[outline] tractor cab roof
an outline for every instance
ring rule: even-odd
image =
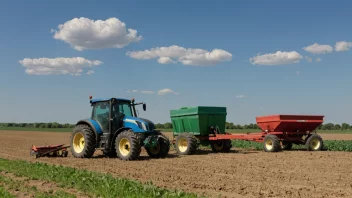
[[[107,101],[112,100],[110,99],[115,99],[121,101],[131,102],[132,101],[128,99],[118,98],[95,98],[97,99],[92,99],[90,100],[92,104],[93,103]]]

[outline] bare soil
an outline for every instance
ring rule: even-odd
[[[352,154],[347,152],[337,152],[323,151],[319,152],[297,151],[287,151],[276,153],[267,153],[262,151],[246,152],[233,148],[230,153],[212,153],[208,150],[204,149],[191,156],[178,156],[172,148],[167,159],[150,159],[143,150],[139,161],[124,162],[118,159],[110,159],[102,157],[101,152],[97,151],[94,158],[86,159],[74,159],[71,154],[66,158],[49,158],[45,157],[36,159],[30,156],[29,152],[32,145],[59,144],[69,144],[70,133],[5,131],[0,131],[0,158],[21,159],[32,161],[37,161],[109,173],[115,176],[138,180],[142,182],[151,181],[157,186],[187,191],[214,197],[221,195],[225,197],[352,197],[352,172],[350,160]],[[347,139],[352,140],[352,135],[335,135],[323,134],[323,139]]]

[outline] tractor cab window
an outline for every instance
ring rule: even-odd
[[[132,117],[133,116],[132,111],[131,104],[127,102],[121,102],[121,100],[118,104],[119,108],[119,112],[125,114],[123,115],[128,116]]]
[[[110,106],[108,101],[103,101],[105,102],[99,102],[94,104],[93,108],[93,112],[92,119],[98,122],[99,122],[103,129],[103,131],[109,131],[109,118]]]

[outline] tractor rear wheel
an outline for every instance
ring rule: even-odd
[[[135,133],[131,131],[124,131],[117,135],[115,143],[116,147],[116,152],[118,157],[123,160],[136,160],[139,156],[141,152],[141,147],[139,139]]]
[[[193,134],[187,133],[182,133],[178,135],[176,139],[176,145],[175,145],[177,153],[181,155],[189,155],[194,154],[197,149],[198,145],[197,144],[197,139]]]
[[[309,136],[306,142],[306,146],[308,151],[320,151],[322,149],[323,145],[323,141],[321,137],[322,136],[320,136],[316,134],[311,134],[313,135]]]
[[[231,140],[218,140],[214,141],[211,141],[211,145],[210,143],[213,152],[229,152],[232,147]]]
[[[151,158],[164,158],[168,155],[170,147],[170,142],[168,138],[163,134],[159,132],[158,133],[157,135],[163,136],[159,139],[157,146],[155,147],[150,148],[146,148],[146,150],[148,154]]]
[[[87,158],[91,157],[94,153],[95,152],[96,138],[94,132],[89,126],[85,125],[77,125],[73,130],[71,138],[71,151],[73,156],[77,158]]]
[[[263,144],[264,144],[264,151],[269,152],[277,152],[281,150],[281,147],[279,139],[276,135],[275,135],[270,134],[265,136]]]

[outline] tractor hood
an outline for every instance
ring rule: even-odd
[[[155,126],[153,122],[147,119],[143,118],[133,117],[127,116],[123,118],[124,124],[124,126],[131,129],[136,132],[150,132],[155,130]]]

